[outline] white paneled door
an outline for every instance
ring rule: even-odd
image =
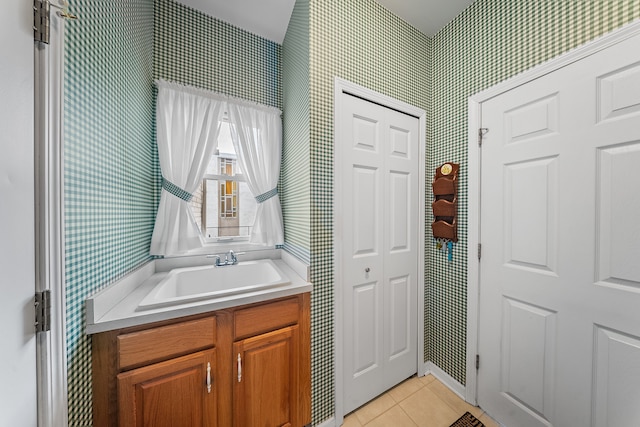
[[[342,212],[341,225],[343,236],[342,249],[342,269],[344,337],[344,409],[346,414],[417,372],[417,307],[419,184],[419,119],[344,93],[341,98],[342,112],[337,122],[338,142],[335,155],[342,156],[342,181],[335,184],[342,187],[342,206],[337,207],[336,212]]]
[[[640,36],[635,36],[482,103],[482,127],[489,129],[482,143],[481,180],[481,222],[482,256],[480,267],[478,404],[505,426],[522,427],[558,426],[628,427],[640,424]]]

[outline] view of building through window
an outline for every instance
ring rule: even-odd
[[[201,186],[192,199],[191,207],[199,227],[205,238],[220,241],[249,238],[254,221],[257,204],[246,183],[239,166],[231,138],[231,124],[226,120],[221,122],[221,126],[216,149],[210,160]]]

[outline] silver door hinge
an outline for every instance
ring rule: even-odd
[[[481,243],[478,243],[477,250],[477,255],[479,261],[481,258]]]
[[[50,14],[50,4],[48,0],[34,0],[33,8],[34,10],[34,23],[33,27],[34,33],[34,40],[45,44],[49,44]]]
[[[45,332],[51,330],[51,308],[50,291],[46,290],[41,292],[36,292],[35,297],[35,328],[36,332]]]
[[[476,358],[475,363],[476,370],[478,370],[480,365],[480,358],[479,354],[476,354]]]
[[[488,133],[489,129],[487,128],[479,128],[478,133],[478,144],[481,148],[482,144],[484,135],[485,135]]]
[[[77,16],[71,13],[67,9],[69,5],[68,0],[58,0],[57,4],[53,4],[48,0],[34,0],[33,6],[34,12],[34,23],[33,27],[34,33],[34,40],[44,44],[49,44],[50,38],[50,27],[51,7],[58,9],[57,14],[60,17],[69,20],[74,20],[78,19]]]

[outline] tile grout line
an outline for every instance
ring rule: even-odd
[[[457,413],[459,410],[440,397],[439,392],[428,386],[430,385],[437,381],[444,387],[448,389],[446,385],[445,385],[440,381],[436,378],[435,377],[434,381],[431,381],[427,386],[434,394],[450,408],[455,412]],[[477,408],[482,412],[476,417],[479,419],[483,414],[484,416],[485,412],[481,407],[477,406],[474,407]],[[464,403],[468,404],[469,403],[465,401],[458,396],[454,396]],[[466,412],[470,412],[471,414],[471,411],[464,411]],[[464,412],[461,414],[460,415],[464,415]],[[472,413],[473,416],[476,416],[476,415]],[[473,407],[474,406],[470,404],[469,405]]]
[[[461,416],[467,411],[465,410],[461,412],[461,409],[455,407],[442,397],[440,391],[430,386],[437,381],[441,386],[446,387],[444,384],[435,377],[426,384],[421,377],[414,376],[397,385],[377,398],[384,396],[386,394],[395,404],[393,405],[370,420],[365,423],[363,423],[357,415],[357,412],[366,405],[347,415],[353,414],[358,423],[363,427],[370,425],[377,419],[383,416],[397,406],[409,418],[413,424],[418,425],[413,418],[400,404],[421,390],[426,387],[444,407],[448,408],[453,412]],[[416,382],[420,385],[417,389],[397,400],[390,391],[410,382]],[[475,407],[480,410],[480,414],[476,415],[471,413],[479,419],[487,413],[479,407]],[[458,396],[454,397],[464,403],[469,404]]]

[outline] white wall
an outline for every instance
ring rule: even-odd
[[[35,338],[33,330],[33,296],[35,288],[34,257],[34,226],[33,81],[34,45],[32,31],[32,0],[3,0],[0,17],[0,340],[2,347],[0,354],[0,427],[16,426],[27,427],[36,425],[36,407]]]

